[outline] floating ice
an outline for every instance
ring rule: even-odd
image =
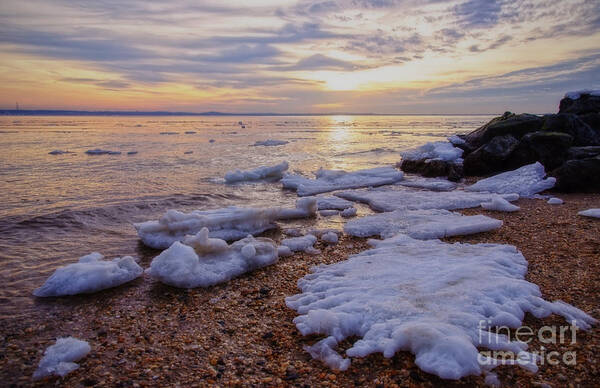
[[[179,133],[177,132],[170,131],[166,131],[164,132],[160,132],[160,135],[176,135]]]
[[[278,250],[272,240],[264,238],[255,238],[249,236],[230,245],[225,240],[210,238],[208,228],[202,228],[199,233],[194,236],[186,236],[182,243],[177,241],[159,255],[152,260],[151,265],[146,271],[149,275],[163,283],[176,287],[185,288],[206,287],[227,281],[244,273],[275,263],[278,257]]]
[[[72,153],[73,152],[68,151],[58,150],[54,150],[48,153],[51,155],[60,155]]]
[[[169,210],[157,221],[150,221],[134,224],[138,234],[145,245],[157,249],[163,249],[167,248],[176,241],[181,241],[185,235],[192,235],[198,233],[204,226],[209,229],[211,237],[219,238],[230,241],[242,238],[249,234],[256,235],[276,227],[274,221],[279,220],[311,217],[316,215],[316,199],[312,197],[300,198],[296,203],[296,208],[288,209],[276,207],[272,208],[250,208],[230,207],[204,211],[196,211],[185,213],[174,210]]]
[[[496,211],[509,212],[513,212],[521,209],[517,206],[512,204],[500,196],[496,195],[491,198],[491,201],[481,203],[481,207],[487,210]]]
[[[353,207],[345,209],[339,214],[343,217],[346,218],[350,218],[356,216],[357,212],[357,209]]]
[[[321,236],[321,239],[327,243],[332,244],[336,244],[338,241],[338,235],[334,232],[330,232],[332,231],[325,233]]]
[[[282,163],[272,166],[265,166],[256,168],[256,169],[244,171],[238,170],[227,172],[225,176],[225,181],[229,183],[258,180],[265,179],[281,179],[283,176],[283,172],[288,169],[288,163],[284,161]]]
[[[481,180],[470,186],[466,187],[466,191],[485,191],[503,194],[512,193],[516,193],[523,197],[531,197],[535,194],[553,188],[556,182],[556,178],[552,177],[545,178],[546,174],[543,165],[538,162],[521,167],[516,170],[506,172]]]
[[[307,235],[299,237],[286,238],[281,241],[281,245],[286,246],[292,251],[303,251],[310,254],[317,254],[321,252],[312,246],[317,242],[317,237],[311,234],[307,234]]]
[[[435,178],[415,177],[411,177],[405,176],[403,180],[396,184],[408,187],[420,188],[429,190],[434,191],[451,191],[457,188],[457,184],[446,179]]]
[[[533,354],[525,352],[527,345],[522,342],[511,341],[506,335],[493,333],[491,329],[496,326],[519,327],[527,311],[539,319],[554,313],[561,315],[571,323],[574,319],[579,328],[587,329],[596,321],[577,308],[560,301],[552,303],[544,300],[537,285],[525,281],[527,262],[514,246],[493,244],[449,244],[436,240],[418,241],[404,235],[398,235],[393,238],[381,241],[369,241],[375,248],[352,256],[347,260],[336,264],[313,267],[312,273],[299,280],[298,285],[303,293],[286,298],[286,304],[299,313],[294,322],[302,335],[321,334],[328,337],[307,349],[312,356],[321,360],[334,369],[346,370],[351,362],[336,351],[337,344],[354,336],[361,337],[345,352],[348,357],[363,357],[380,351],[388,359],[398,351],[409,351],[415,354],[415,363],[423,370],[445,379],[458,379],[467,375],[478,375],[501,364],[516,364],[533,371],[537,370]],[[479,353],[477,347],[520,354],[521,358],[514,361],[508,358],[498,359]]]
[[[366,203],[374,210],[379,211],[391,211],[399,209],[443,209],[450,210],[479,207],[482,202],[489,201],[497,194],[459,191],[458,190],[447,192],[418,191],[397,187],[391,187],[362,190],[345,191],[335,194],[345,199]],[[520,197],[516,194],[503,194],[502,197],[509,201],[514,201]]]
[[[114,151],[98,149],[93,149],[85,151],[86,154],[91,155],[106,155],[104,154],[113,155],[119,155],[122,153],[119,151]]]
[[[445,210],[435,209],[426,210],[399,210],[371,215],[347,222],[344,227],[344,231],[351,236],[366,237],[378,235],[384,238],[390,237],[398,233],[403,233],[417,239],[428,239],[473,234],[497,229],[502,226],[502,221],[482,215],[466,216]]]
[[[577,100],[578,99],[583,95],[600,96],[600,90],[597,90],[585,89],[583,90],[567,92],[564,97],[569,98],[573,100]]]
[[[104,256],[99,253],[95,252],[88,255],[81,257],[77,263],[73,263],[63,267],[59,267],[46,281],[42,286],[33,292],[34,295],[40,297],[47,297],[69,295],[73,295],[83,293],[92,293],[105,289],[115,287],[130,281],[138,277],[144,272],[131,256],[127,256],[120,258],[116,258],[111,261],[103,260]]]
[[[55,345],[50,346],[46,349],[37,369],[33,375],[33,379],[37,380],[50,375],[64,376],[69,373],[77,369],[80,366],[74,362],[79,360],[86,356],[91,350],[90,345],[85,341],[80,340],[73,337],[57,338]]]
[[[462,155],[463,150],[454,146],[452,143],[445,141],[439,141],[435,142],[429,142],[417,148],[401,152],[402,159],[407,160],[417,160],[428,159],[441,160],[451,162],[458,162]]]
[[[196,134],[196,131],[185,131],[184,134]]]
[[[578,212],[578,215],[589,217],[598,218],[600,218],[600,208],[594,208],[590,209]]]
[[[554,197],[552,197],[547,202],[548,204],[555,205],[562,204],[565,202],[562,199]]]
[[[283,187],[296,190],[299,196],[313,195],[343,189],[347,189],[391,184],[401,180],[404,177],[402,172],[392,167],[380,167],[376,168],[348,172],[340,170],[329,170],[319,169],[316,173],[316,179],[310,179],[300,175],[288,174],[282,179]]]
[[[267,140],[261,141],[257,141],[252,145],[255,146],[277,146],[284,145],[289,143],[288,141],[280,140],[269,139]]]
[[[131,151],[127,152],[127,155],[133,155],[138,154],[138,151]]]
[[[333,196],[327,196],[323,197],[317,197],[317,204],[318,210],[343,210],[354,206],[353,202],[345,200],[341,198]]]

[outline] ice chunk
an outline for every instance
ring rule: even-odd
[[[256,169],[244,171],[238,170],[228,172],[225,176],[225,182],[230,183],[245,181],[249,181],[265,179],[270,179],[277,180],[283,178],[283,172],[288,169],[288,163],[284,161],[282,163],[272,166],[265,166],[256,168]]]
[[[516,211],[520,209],[518,206],[512,204],[500,196],[496,195],[491,198],[491,201],[481,203],[481,207],[487,210],[495,211],[512,212]]]
[[[407,160],[417,160],[428,159],[441,160],[451,162],[456,162],[462,157],[463,150],[454,146],[452,143],[445,141],[439,141],[435,142],[429,142],[417,148],[401,152],[402,159]]]
[[[87,150],[85,153],[89,155],[106,155],[104,154],[113,155],[118,155],[122,153],[119,151],[114,151],[98,149],[90,149],[92,150]]]
[[[366,237],[378,235],[384,238],[400,233],[406,234],[413,238],[422,239],[428,239],[473,234],[497,229],[502,226],[502,221],[482,215],[466,216],[445,210],[435,209],[427,210],[399,210],[367,216],[347,222],[344,227],[344,231],[351,236]]]
[[[562,204],[565,202],[562,199],[554,197],[552,197],[547,202],[548,204],[555,205]]]
[[[278,249],[278,256],[281,257],[291,256],[293,254],[289,247],[285,246],[279,246]]]
[[[461,191],[457,190],[448,192],[416,191],[399,186],[391,187],[362,190],[346,191],[334,194],[348,200],[356,201],[366,203],[375,211],[391,211],[399,209],[443,209],[450,210],[479,207],[482,202],[490,201],[496,194],[489,193],[469,192]],[[513,201],[518,199],[520,195],[514,194],[503,194],[500,196],[509,201]]]
[[[60,155],[72,153],[74,152],[59,150],[54,150],[48,153],[51,155]]]
[[[138,234],[145,245],[157,249],[163,249],[167,248],[176,241],[181,241],[185,235],[192,235],[198,233],[204,226],[209,229],[211,237],[219,238],[230,241],[241,239],[249,234],[256,235],[277,226],[273,222],[277,220],[312,217],[316,215],[317,202],[315,197],[300,198],[296,203],[296,208],[289,209],[276,207],[272,208],[250,208],[230,207],[204,211],[196,211],[185,213],[174,210],[170,210],[157,221],[150,221],[134,224]]]
[[[531,197],[535,194],[553,188],[556,182],[556,178],[552,177],[545,178],[546,174],[543,165],[538,162],[521,167],[516,170],[506,172],[481,180],[465,189],[468,191],[485,191],[503,194],[510,193],[516,193],[523,197]]]
[[[356,216],[357,212],[357,209],[353,207],[345,209],[340,213],[342,217],[346,218],[350,218]]]
[[[244,273],[275,263],[278,257],[278,250],[272,240],[263,238],[255,238],[249,236],[230,245],[225,240],[210,238],[208,228],[202,228],[199,233],[194,236],[186,236],[182,243],[177,241],[159,255],[152,260],[151,265],[146,271],[152,277],[164,283],[175,287],[184,288],[206,287],[227,281]]]
[[[33,292],[34,296],[43,297],[70,295],[85,293],[92,293],[105,289],[115,287],[130,281],[138,277],[143,273],[143,269],[139,266],[131,256],[127,256],[120,258],[116,258],[111,261],[103,260],[103,256],[99,253],[95,252],[88,255],[81,257],[77,263],[73,263],[63,267],[59,267],[46,281],[42,286]]]
[[[567,92],[564,97],[569,98],[573,100],[577,100],[578,99],[583,95],[600,96],[600,90],[585,89],[583,90],[582,90]]]
[[[340,170],[327,170],[321,169],[316,172],[316,179],[310,179],[300,175],[288,174],[282,179],[283,187],[296,190],[299,196],[305,196],[345,189],[384,185],[394,183],[401,180],[403,176],[402,172],[392,167],[380,167],[376,168],[348,172]]]
[[[134,155],[138,154],[138,151],[131,151],[127,152],[127,155]]]
[[[267,140],[261,141],[257,141],[252,145],[255,146],[277,146],[284,145],[289,143],[288,141],[280,140],[269,139]]]
[[[338,197],[332,196],[328,196],[324,197],[317,197],[317,206],[319,210],[343,210],[354,206],[353,202],[348,201]]]
[[[451,191],[457,188],[457,184],[449,181],[446,179],[435,178],[415,177],[411,177],[405,176],[403,180],[396,184],[408,187],[420,188],[435,191]]]
[[[281,241],[281,245],[287,246],[290,250],[294,252],[299,251],[303,251],[310,254],[317,254],[321,252],[312,246],[317,242],[317,237],[311,234],[307,234],[307,235],[299,237],[286,238]]]
[[[389,358],[399,351],[409,351],[415,354],[415,363],[423,370],[445,379],[458,379],[467,375],[478,375],[501,364],[517,364],[535,372],[537,368],[533,361],[526,362],[526,344],[492,332],[495,326],[519,327],[526,313],[542,318],[553,313],[561,315],[583,329],[588,329],[596,321],[580,310],[561,302],[549,302],[543,299],[539,287],[525,280],[527,261],[514,246],[493,244],[450,244],[435,240],[418,241],[404,235],[398,235],[393,238],[381,241],[370,241],[374,248],[352,256],[348,260],[330,265],[322,265],[312,268],[312,273],[299,280],[298,285],[303,293],[286,298],[286,305],[300,314],[293,320],[302,335],[320,334],[328,337],[307,350],[314,356],[336,369],[346,370],[350,362],[336,351],[337,344],[353,337],[361,337],[345,352],[347,357],[362,357],[378,352]],[[512,352],[522,357],[518,362],[504,357],[498,359],[479,353],[478,348]]]
[[[55,345],[50,346],[46,349],[37,369],[33,375],[33,379],[37,380],[50,375],[64,376],[69,373],[75,370],[80,366],[74,362],[86,356],[91,350],[90,345],[85,341],[80,340],[73,337],[57,338]]]
[[[598,218],[600,218],[600,208],[594,208],[590,209],[578,212],[578,215],[589,217]]]
[[[336,210],[322,210],[318,212],[320,213],[319,214],[324,217],[328,217],[336,215],[339,215],[340,211]]]
[[[453,135],[449,137],[448,136],[448,141],[453,145],[457,146],[458,145],[462,145],[466,143],[466,142],[464,139],[457,135]]]
[[[330,244],[336,244],[338,241],[338,235],[334,232],[330,232],[324,233],[321,237],[322,240]]]

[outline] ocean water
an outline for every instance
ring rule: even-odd
[[[400,160],[399,152],[431,141],[442,140],[455,133],[466,133],[489,121],[490,116],[393,116],[163,117],[150,116],[130,117],[55,117],[0,116],[0,310],[0,317],[16,317],[44,304],[30,294],[57,268],[93,251],[98,251],[110,258],[125,255],[141,256],[144,268],[158,252],[143,248],[131,223],[157,218],[168,209],[187,211],[232,206],[292,206],[297,198],[295,193],[282,190],[279,183],[223,184],[223,176],[227,171],[275,164],[287,159],[291,171],[309,175],[319,168],[352,170],[394,164]],[[273,147],[253,146],[254,142],[268,139],[286,140],[289,144]],[[84,151],[97,148],[122,152],[118,155],[88,155]],[[316,226],[330,226],[342,220],[316,220]],[[61,155],[48,154],[54,150],[70,151]]]

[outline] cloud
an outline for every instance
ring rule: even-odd
[[[454,12],[458,19],[459,24],[467,28],[484,28],[492,26],[498,23],[501,10],[501,5],[499,1],[495,0],[469,0],[454,7]]]
[[[360,69],[364,67],[353,63],[333,58],[320,54],[315,54],[300,60],[294,65],[277,67],[273,70],[290,71],[319,70],[328,70],[351,71]]]

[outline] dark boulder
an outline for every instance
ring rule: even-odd
[[[494,137],[488,142],[466,156],[464,160],[464,171],[466,175],[472,175],[477,176],[484,175],[503,170],[506,165],[506,160],[520,142],[513,135],[503,135]]]
[[[600,155],[600,146],[588,146],[586,147],[572,147],[568,149],[567,155],[567,159],[571,160],[572,159],[584,159],[594,157]]]
[[[555,168],[561,165],[567,159],[568,149],[572,146],[573,138],[569,134],[554,132],[549,132],[539,131],[525,135],[509,157],[506,164],[506,169],[514,169],[538,161],[543,164],[547,171]]]
[[[560,102],[559,107],[559,113],[570,113],[580,115],[591,113],[600,113],[600,96],[596,96],[582,93],[579,97],[574,99],[567,97],[563,98]]]
[[[578,146],[593,145],[600,145],[600,131],[598,132],[593,129],[584,121],[574,114],[568,114],[563,113],[559,114],[554,114],[543,116],[544,122],[542,128],[543,131],[567,133],[573,137],[574,145]]]
[[[588,113],[583,115],[579,115],[578,117],[584,122],[598,134],[600,134],[600,113]]]
[[[449,180],[454,181],[459,181],[463,176],[463,171],[462,166],[454,163],[435,159],[422,159],[420,160],[403,160],[400,164],[401,170],[407,173],[412,173],[419,174],[425,177],[438,177],[443,176],[448,177]]]
[[[581,191],[583,192],[600,191],[600,156],[595,156],[597,157],[575,160],[569,160],[559,167],[551,172],[550,175],[556,177],[557,181],[555,188],[560,191],[567,192]]]
[[[465,140],[469,147],[476,149],[489,141],[496,136],[511,135],[517,139],[519,139],[523,136],[528,133],[537,131],[541,129],[544,120],[538,116],[530,114],[515,114],[507,112],[501,116],[493,119],[483,126],[465,136]]]

